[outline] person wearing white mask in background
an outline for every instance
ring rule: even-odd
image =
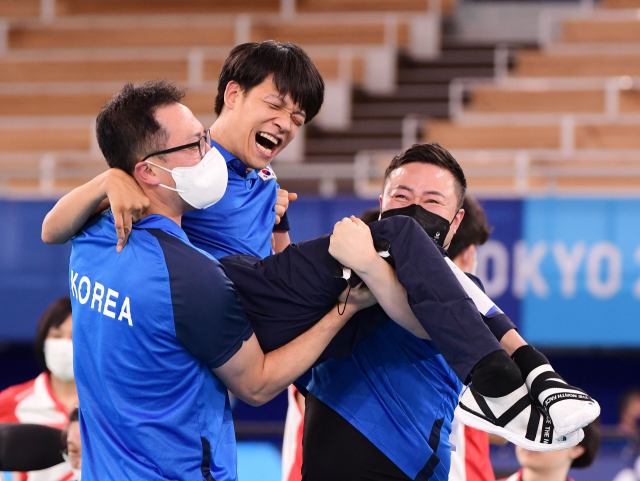
[[[70,297],[63,297],[53,302],[42,315],[37,326],[34,345],[36,356],[45,370],[37,377],[25,383],[10,387],[0,393],[0,423],[24,423],[45,425],[65,430],[68,423],[69,413],[78,403],[78,398],[73,369],[72,319]],[[27,477],[28,481],[58,481],[70,479],[72,472],[67,463],[61,463],[48,469],[30,472]]]

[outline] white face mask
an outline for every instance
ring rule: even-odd
[[[64,382],[68,382],[74,380],[73,361],[73,345],[71,340],[67,339],[60,339],[54,338],[52,339],[46,339],[44,343],[44,349],[45,361],[48,369],[59,379]]]
[[[219,201],[225,193],[228,180],[227,166],[223,157],[217,149],[211,148],[200,162],[194,166],[188,167],[177,167],[172,170],[162,167],[147,160],[146,162],[171,173],[176,184],[175,188],[160,184],[164,188],[177,192],[181,198],[196,209],[203,209],[209,207]]]

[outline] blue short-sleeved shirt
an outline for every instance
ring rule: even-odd
[[[219,202],[208,208],[189,212],[183,216],[183,227],[193,245],[204,250],[217,258],[238,254],[251,255],[262,258],[272,254],[271,237],[275,221],[275,205],[278,185],[273,170],[269,167],[261,171],[253,170],[247,173],[245,164],[218,144],[212,140],[211,145],[222,154],[227,163],[228,171],[228,184],[225,194]]]
[[[339,414],[363,434],[411,479],[422,481],[447,481],[450,465],[450,450],[449,437],[454,411],[462,385],[432,342],[419,339],[395,323],[390,322],[376,330],[372,336],[361,344],[353,354],[344,358],[330,359],[314,369],[311,382],[307,386],[309,391]]]
[[[117,254],[114,222],[109,211],[83,228],[74,240],[70,264],[70,287],[74,320],[74,368],[81,408],[80,423],[83,442],[83,479],[91,481],[108,479],[151,480],[177,479],[231,481],[237,480],[235,436],[226,387],[211,371],[230,359],[253,333],[232,284],[219,263],[206,253],[192,246],[179,226],[166,217],[152,215],[135,224],[123,253]]]

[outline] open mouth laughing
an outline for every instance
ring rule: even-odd
[[[259,151],[264,155],[268,157],[271,157],[276,149],[282,144],[283,140],[269,133],[260,131],[255,135],[256,141],[256,145]]]

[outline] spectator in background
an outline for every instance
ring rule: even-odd
[[[621,471],[614,479],[614,481],[640,481],[640,388],[632,388],[625,392],[619,402],[619,411],[620,421],[618,425],[619,431],[628,438],[629,443],[623,455],[630,462],[628,467]]]
[[[571,468],[585,468],[591,465],[595,459],[599,449],[601,440],[600,422],[597,418],[594,422],[584,428],[584,438],[578,445],[568,449],[550,452],[532,452],[516,446],[516,455],[522,469],[510,476],[499,481],[574,481],[566,476]]]
[[[78,404],[78,399],[73,370],[73,356],[71,302],[69,297],[63,297],[53,302],[42,315],[37,326],[34,346],[36,356],[44,370],[38,377],[23,384],[10,387],[0,393],[0,423],[21,423],[38,424],[63,429],[67,426],[70,411]],[[66,463],[61,463],[48,469],[29,473],[28,481],[52,481],[67,480],[72,473]]]
[[[67,428],[63,435],[63,440],[66,447],[63,457],[70,467],[73,472],[73,476],[72,480],[76,481],[80,481],[81,477],[81,451],[82,453],[81,443],[79,417],[79,410],[77,406],[70,414]]]
[[[624,393],[619,403],[619,411],[620,421],[618,425],[618,428],[622,435],[635,437],[640,434],[640,388],[632,388]]]
[[[487,222],[486,215],[483,208],[473,197],[466,195],[462,207],[466,212],[456,234],[452,239],[451,243],[447,251],[450,258],[461,270],[475,276],[477,267],[477,247],[484,244],[488,240],[491,230]]]

